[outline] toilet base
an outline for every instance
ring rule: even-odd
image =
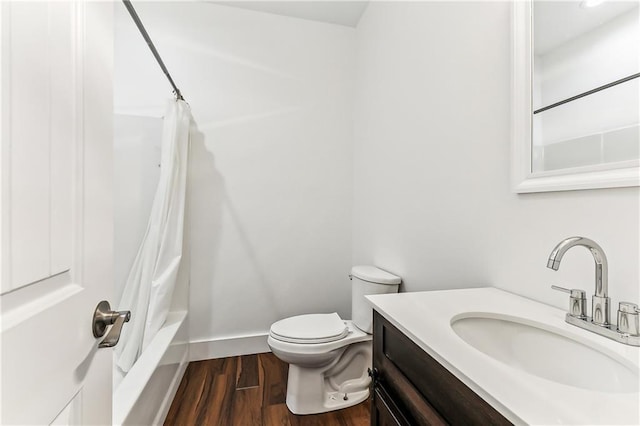
[[[294,414],[301,415],[322,413],[346,408],[357,404],[367,399],[369,395],[369,386],[371,381],[367,371],[372,361],[372,341],[367,341],[352,344],[346,347],[342,354],[336,357],[335,361],[325,366],[316,368],[306,368],[293,364],[289,364],[286,404],[289,410]]]
[[[287,395],[286,403],[287,407],[293,414],[300,415],[318,414],[347,408],[358,404],[366,400],[370,393],[368,389],[362,391],[356,392],[348,395],[348,400],[343,399],[344,395],[337,392],[326,393],[322,405],[316,405],[310,406],[306,405],[295,398],[291,398]]]

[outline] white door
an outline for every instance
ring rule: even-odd
[[[113,4],[106,2],[0,2],[0,190],[0,306],[1,310],[0,407],[0,424],[111,424],[111,378],[112,354],[110,349],[99,349],[91,330],[92,314],[99,301],[111,298],[113,261],[112,234],[112,104]]]

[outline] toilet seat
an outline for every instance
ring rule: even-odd
[[[312,344],[288,342],[279,339],[271,333],[268,335],[268,344],[272,350],[277,355],[285,356],[287,362],[291,363],[291,357],[295,358],[297,363],[308,362],[312,359],[324,356],[334,351],[342,349],[354,343],[368,341],[372,341],[372,336],[360,330],[349,320],[347,320],[347,335],[341,339],[330,342]]]
[[[290,317],[276,322],[271,327],[270,332],[270,336],[275,339],[284,342],[300,344],[317,344],[333,342],[340,340],[349,334],[349,330],[345,321],[344,322],[336,312],[329,314],[309,314]]]

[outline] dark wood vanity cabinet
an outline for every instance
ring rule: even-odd
[[[374,311],[373,358],[373,381],[371,415],[371,425],[376,426],[454,425],[510,425],[510,422],[413,342],[380,314]]]

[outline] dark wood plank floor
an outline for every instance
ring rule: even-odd
[[[369,400],[347,409],[314,415],[299,416],[289,413],[285,403],[288,365],[270,353],[193,362],[189,364],[166,419],[165,425],[258,426],[362,426],[369,425]]]

